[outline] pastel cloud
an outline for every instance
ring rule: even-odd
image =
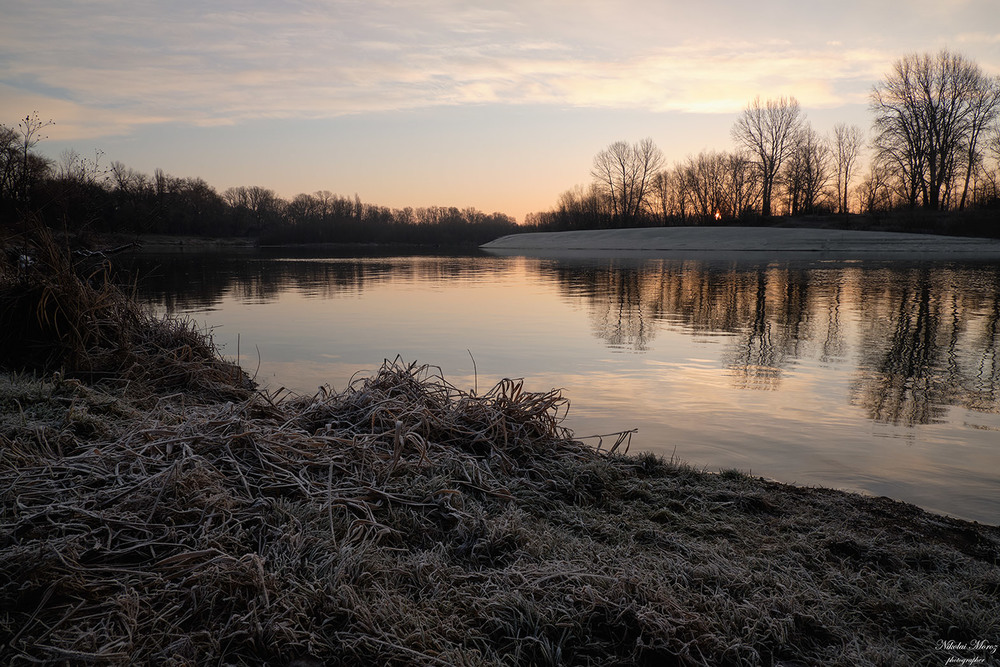
[[[466,104],[547,104],[660,111],[734,112],[755,95],[796,95],[805,106],[826,107],[859,102],[897,52],[888,43],[866,49],[831,30],[830,39],[788,41],[778,26],[754,40],[736,39],[738,33],[755,34],[756,22],[789,4],[770,0],[753,15],[748,8],[709,0],[698,10],[661,3],[542,2],[521,0],[498,7],[457,2],[367,2],[306,0],[292,3],[216,2],[206,6],[199,2],[77,2],[24,3],[9,10],[0,29],[0,84],[15,92],[0,108],[10,118],[8,106],[37,102],[45,115],[60,114],[64,131],[85,136],[103,132],[124,132],[139,123],[173,122],[209,125],[259,118],[320,118],[359,113]],[[954,39],[989,45],[995,33],[964,33]],[[979,0],[959,3],[965,12],[975,10]],[[926,10],[940,17],[940,7],[931,3]],[[670,30],[654,27],[669,21]]]

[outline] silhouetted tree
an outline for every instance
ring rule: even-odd
[[[840,213],[847,214],[850,210],[848,199],[850,188],[851,179],[864,142],[864,132],[859,126],[839,123],[834,126],[831,144],[831,150],[836,170],[836,175],[835,179],[837,195],[837,208]]]
[[[19,152],[19,136],[17,131],[4,125],[0,125],[0,202],[9,203],[16,201],[18,194]]]
[[[734,218],[741,218],[754,209],[760,195],[760,181],[751,159],[743,150],[726,154],[725,161],[725,181],[726,197],[730,214]]]
[[[794,139],[801,125],[800,108],[795,98],[782,97],[777,100],[769,99],[762,104],[758,95],[745,109],[732,129],[732,135],[737,144],[750,152],[756,158],[761,180],[761,215],[768,218],[772,212],[772,199],[775,183],[782,165],[793,149],[795,144]]]
[[[592,176],[608,198],[614,221],[620,228],[634,224],[646,206],[653,176],[659,169],[663,161],[662,153],[651,139],[647,138],[635,144],[629,144],[623,141],[615,142],[595,156],[592,171]]]
[[[677,164],[671,169],[658,173],[654,181],[652,202],[655,206],[657,215],[664,222],[672,221],[688,224],[692,215],[699,223],[741,218],[756,206],[759,193],[759,182],[755,165],[746,153],[739,151],[731,153],[712,151],[703,151],[697,156],[689,156],[685,162]]]
[[[588,187],[579,185],[562,193],[559,197],[557,206],[552,216],[548,221],[554,228],[567,230],[574,229],[589,229],[598,228],[610,224],[611,213],[596,183]]]
[[[135,170],[118,161],[113,161],[110,166],[110,179],[112,184],[117,217],[124,228],[136,233],[147,233],[153,231],[154,218],[156,211],[156,189],[152,180],[145,174]]]
[[[992,78],[986,77],[977,67],[969,99],[970,109],[968,127],[968,135],[964,143],[964,157],[966,169],[959,205],[960,210],[965,208],[970,182],[977,166],[982,161],[983,153],[980,143],[981,138],[1000,114],[1000,77]]]
[[[725,157],[722,153],[702,151],[696,158],[689,156],[683,170],[684,178],[694,204],[694,213],[701,218],[702,222],[713,220],[726,207],[724,185],[726,173]]]
[[[104,154],[102,150],[95,150],[93,160],[83,157],[72,149],[67,149],[60,154],[60,161],[57,166],[56,177],[65,180],[71,180],[90,185],[100,184],[108,173],[101,166],[100,161]]]
[[[226,206],[221,196],[210,185],[200,178],[178,178],[167,175],[158,169],[154,179],[157,202],[157,212],[155,226],[156,231],[166,234],[184,234],[222,236],[236,234],[236,230],[227,226]]]
[[[671,181],[670,172],[661,169],[654,175],[650,185],[650,209],[653,216],[659,225],[667,225],[671,218],[670,204],[671,202],[670,192],[671,188]]]
[[[888,211],[893,205],[892,191],[890,187],[890,177],[889,168],[885,162],[873,162],[869,167],[868,173],[858,186],[856,191],[859,199],[862,213],[870,214],[878,212]]]
[[[240,186],[229,188],[223,192],[223,199],[229,204],[234,220],[234,225],[239,234],[248,236],[259,235],[272,225],[278,223],[284,204],[273,190],[259,186]],[[360,209],[358,213],[360,219]]]
[[[26,207],[30,204],[30,194],[32,186],[40,179],[49,166],[49,161],[31,154],[31,149],[44,138],[40,133],[42,129],[55,123],[51,120],[42,121],[36,111],[26,116],[18,125],[20,129],[21,163],[19,198]]]
[[[789,154],[783,174],[789,203],[788,210],[792,215],[809,214],[816,212],[830,177],[829,168],[829,149],[807,122],[801,126],[794,138],[794,145]]]
[[[966,164],[966,184],[971,176],[981,133],[996,117],[1000,106],[999,80],[984,75],[978,65],[944,49],[936,56],[911,54],[897,61],[888,75],[872,89],[870,104],[874,117],[876,159],[894,166],[902,176],[906,201],[911,207],[919,204],[936,211],[946,205],[950,189],[964,160]]]
[[[74,150],[70,149],[63,152],[52,176],[44,187],[42,200],[46,202],[46,212],[68,229],[79,232],[106,231],[112,227],[112,212],[114,207],[108,185],[108,171],[101,165],[102,151],[95,150],[93,159],[83,157]]]
[[[685,171],[685,164],[677,164],[673,168],[661,170],[655,174],[651,186],[650,207],[658,223],[662,225],[671,224],[686,224],[692,212],[693,202],[693,197]]]

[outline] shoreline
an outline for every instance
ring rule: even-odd
[[[115,664],[162,661],[172,654],[194,663],[234,661],[250,664],[317,664],[456,663],[490,665],[545,660],[539,648],[550,641],[570,663],[715,665],[734,658],[745,664],[881,664],[982,655],[940,644],[994,636],[995,590],[1000,583],[1000,528],[939,515],[887,498],[784,484],[734,471],[707,473],[650,455],[620,456],[576,441],[554,420],[564,400],[558,392],[532,393],[508,380],[480,397],[455,389],[426,367],[395,363],[335,395],[213,398],[212,391],[169,390],[145,395],[62,377],[0,376],[1,392],[22,405],[20,424],[6,416],[0,434],[0,505],[6,538],[0,545],[0,627],[19,628],[16,639],[0,642],[0,661],[50,660],[72,654]],[[157,614],[131,615],[136,604]]]
[[[430,366],[390,362],[339,393],[323,387],[315,396],[263,393],[187,321],[152,318],[116,287],[76,275],[65,253],[42,241],[34,264],[18,271],[0,262],[0,314],[26,325],[0,329],[0,539],[0,663],[331,665],[553,664],[784,665],[935,664],[992,657],[980,642],[999,643],[995,604],[1000,587],[1000,527],[940,516],[888,498],[780,484],[732,470],[711,474],[651,455],[626,456],[582,442],[562,425],[568,401],[558,390],[536,391],[511,378],[480,394],[456,388]]]
[[[668,256],[738,258],[749,257],[871,259],[891,258],[910,259],[991,259],[1000,258],[1000,240],[992,239],[892,232],[843,230],[794,227],[669,227],[522,233],[502,237],[479,247],[492,254],[555,257],[661,257]]]

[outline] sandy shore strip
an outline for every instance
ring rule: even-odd
[[[796,228],[775,228],[720,226],[716,227],[675,227],[619,229],[526,233],[505,236],[481,246],[484,250],[501,255],[598,256],[607,254],[660,256],[674,254],[691,254],[714,255],[749,254],[793,256],[855,257],[862,258],[898,257],[933,258],[941,257],[980,258],[1000,258],[1000,240],[907,233]]]

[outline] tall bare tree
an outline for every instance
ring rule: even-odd
[[[794,139],[801,125],[801,111],[796,99],[783,96],[776,100],[770,99],[762,103],[759,96],[748,104],[732,129],[732,135],[737,144],[753,154],[760,170],[761,182],[761,215],[768,218],[772,211],[772,199],[775,182],[782,165],[794,147]]]
[[[696,215],[706,222],[724,214],[728,215],[728,203],[726,199],[726,186],[727,167],[725,154],[713,151],[709,152],[702,151],[697,157],[689,156],[683,169],[688,191],[692,195]]]
[[[980,142],[983,133],[989,129],[1000,114],[1000,77],[991,78],[986,76],[976,68],[968,102],[970,106],[968,121],[968,131],[964,143],[963,155],[966,168],[959,208],[965,208],[970,181],[977,164],[981,162],[983,157]]]
[[[31,188],[34,183],[48,167],[48,161],[30,152],[45,137],[40,134],[45,127],[55,124],[52,120],[42,121],[35,111],[19,121],[18,126],[20,131],[19,144],[19,172],[17,176],[16,194],[26,207],[29,203]]]
[[[652,202],[658,212],[658,216],[663,224],[671,222],[684,224],[692,213],[695,198],[686,174],[686,166],[682,164],[675,164],[673,168],[660,170],[654,178]]]
[[[660,169],[653,177],[651,182],[650,197],[650,207],[659,225],[667,225],[671,217],[671,183],[672,177],[671,172],[665,169]]]
[[[837,193],[837,206],[840,213],[845,214],[850,213],[849,196],[851,180],[864,142],[864,132],[859,126],[840,123],[834,126],[830,149],[832,153],[836,168],[836,175],[835,182]]]
[[[958,170],[965,162],[967,183],[978,154],[978,142],[981,132],[996,118],[1000,105],[997,79],[984,76],[978,65],[957,54],[944,50],[936,54],[911,54],[897,61],[888,75],[872,89],[870,107],[874,114],[876,158],[897,168],[903,178],[907,201],[912,207],[919,203],[931,210],[941,209],[947,202],[947,196],[958,175]]]
[[[745,151],[737,151],[726,155],[726,183],[727,199],[732,217],[739,218],[752,210],[758,199],[760,192],[760,184],[757,172],[754,168],[752,160]]]
[[[654,174],[659,170],[663,162],[663,153],[649,137],[633,145],[623,141],[615,142],[595,156],[591,174],[608,199],[615,224],[622,227],[634,224],[646,206]]]
[[[18,193],[18,176],[20,163],[19,138],[17,131],[4,125],[0,125],[0,201],[8,200],[13,201],[17,199]]]
[[[805,123],[796,134],[793,148],[786,162],[786,167],[783,171],[784,181],[789,203],[789,209],[792,215],[810,214],[815,212],[826,189],[830,177],[829,162],[829,150],[818,134],[809,124]]]

